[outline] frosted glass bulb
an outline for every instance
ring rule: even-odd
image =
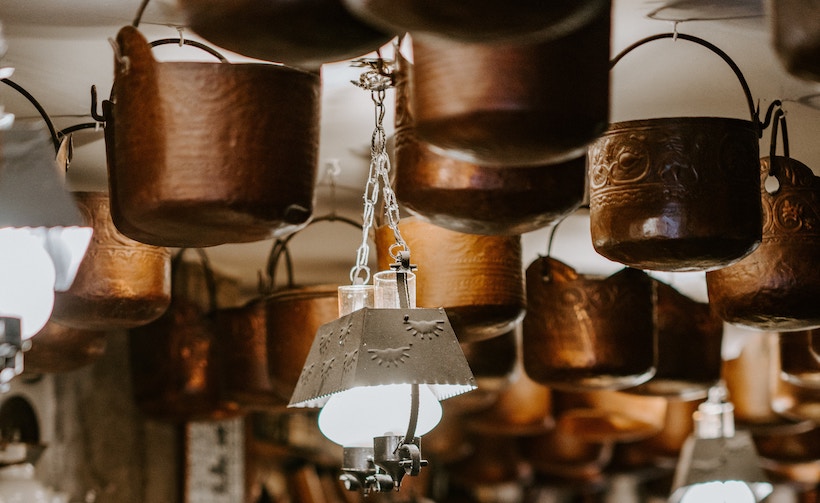
[[[685,493],[680,500],[680,503],[756,503],[757,500],[754,493],[747,483],[739,481],[713,481],[711,482],[692,485],[685,489]]]
[[[0,316],[4,316],[20,318],[22,336],[24,340],[30,338],[41,330],[51,316],[54,300],[55,268],[51,258],[44,248],[41,239],[31,233],[29,229],[3,228],[0,232]]]
[[[323,434],[332,441],[345,447],[372,447],[374,437],[386,435],[405,435],[410,418],[411,384],[393,384],[387,385],[360,387],[354,388],[332,395],[319,414],[319,427]],[[427,385],[419,385],[419,416],[415,436],[421,436],[432,430],[440,421],[442,414],[441,405]]]

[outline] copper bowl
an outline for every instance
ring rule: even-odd
[[[820,177],[814,175],[811,169],[798,161],[785,157],[776,156],[760,159],[759,194],[763,203],[763,227],[762,242],[758,248],[743,260],[724,268],[708,272],[706,276],[710,302],[721,317],[728,322],[761,330],[782,331],[800,330],[820,327],[820,273],[815,265],[820,238],[816,222],[820,221]],[[771,168],[780,188],[771,194],[766,188],[766,182]]]
[[[107,344],[107,333],[103,331],[97,331],[68,327],[50,320],[31,340],[31,348],[24,353],[24,370],[28,373],[59,373],[72,371],[93,363],[104,354]]]
[[[115,102],[106,102],[106,143],[112,218],[118,230],[134,240],[160,246],[197,248],[232,242],[251,242],[289,233],[304,225],[311,217],[319,138],[320,75],[278,65],[192,62],[156,62],[147,41],[134,27],[122,27],[115,41],[123,57],[117,60],[113,94]]]
[[[170,270],[170,252],[165,248],[144,244],[126,237],[115,228],[111,217],[108,195],[102,192],[75,192],[74,197],[86,223],[93,227],[93,236],[74,281],[68,291],[55,293],[52,319],[63,325],[83,329],[100,330],[130,328],[156,320],[167,308],[171,299]]]

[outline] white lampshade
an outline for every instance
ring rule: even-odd
[[[713,481],[705,483],[699,484],[687,487],[680,499],[680,503],[756,503],[757,499],[751,488],[747,483],[740,481]]]
[[[332,395],[321,411],[319,417],[319,427],[323,434],[332,441],[345,447],[373,447],[373,437],[388,435],[402,436],[406,433],[410,419],[411,397],[411,384],[390,384],[386,385],[355,387]],[[414,435],[421,436],[432,430],[439,422],[442,416],[442,408],[437,398],[427,385],[420,385],[419,390],[419,416]]]
[[[55,267],[39,236],[30,229],[0,228],[0,316],[14,317],[21,319],[21,332],[23,340],[30,338],[41,330],[50,317],[54,301]]]

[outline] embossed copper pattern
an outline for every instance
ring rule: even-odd
[[[785,331],[808,329],[820,326],[820,272],[817,267],[817,259],[820,248],[820,177],[814,175],[811,169],[798,161],[786,157],[774,156],[775,174],[780,187],[773,195],[766,190],[765,185],[772,159],[767,157],[760,160],[759,192],[763,205],[763,232],[761,245],[746,258],[728,267],[707,273],[706,278],[710,302],[721,317],[731,323],[764,330]]]
[[[754,250],[761,240],[762,216],[758,178],[759,152],[757,132],[752,122],[735,119],[707,117],[682,117],[630,121],[610,125],[609,130],[591,145],[588,152],[591,232],[595,251],[607,258],[640,269],[675,271],[698,271],[724,267],[739,260]]]
[[[407,210],[436,225],[459,232],[492,235],[512,235],[521,234],[549,225],[581,204],[585,193],[586,161],[584,156],[554,165],[520,167],[514,166],[485,166],[462,161],[438,154],[428,145],[417,139],[411,110],[408,75],[412,71],[411,64],[398,55],[399,67],[396,73],[395,188],[398,200]]]
[[[175,247],[204,247],[230,242],[251,242],[292,232],[307,222],[311,214],[318,149],[320,93],[320,75],[278,65],[154,61],[145,38],[133,27],[123,27],[118,35],[116,44],[129,63],[117,62],[113,93],[116,103],[106,105],[106,145],[113,221],[120,232],[142,243]]]
[[[55,292],[55,298],[52,319],[66,326],[96,330],[131,328],[155,320],[168,308],[171,296],[170,273],[170,252],[165,248],[144,244],[126,237],[115,228],[110,213],[108,195],[102,192],[74,192],[74,198],[86,224],[93,228],[92,238],[72,286],[66,292]]]
[[[820,6],[816,1],[808,0],[780,0],[771,3],[772,37],[773,45],[781,61],[790,73],[799,77],[820,82]]]
[[[444,307],[455,332],[460,342],[471,342],[498,336],[509,331],[523,315],[525,306],[521,257],[521,242],[519,236],[486,236],[455,232],[412,217],[400,220],[399,228],[411,252],[411,262],[418,265],[416,273],[418,307]],[[375,236],[379,269],[386,270],[392,261],[387,249],[395,241],[392,232],[387,225],[376,228]]]
[[[31,348],[24,353],[24,372],[29,373],[58,373],[72,371],[93,363],[104,354],[107,344],[107,332],[68,327],[50,320],[31,340]]]
[[[534,381],[559,389],[580,390],[602,388],[625,388],[643,383],[655,374],[657,361],[656,336],[655,288],[652,279],[642,271],[627,268],[607,278],[590,277],[579,274],[570,266],[549,257],[542,257],[535,260],[526,270],[527,298],[527,310],[523,322],[523,361],[526,372]]]
[[[514,44],[471,44],[438,38],[413,38],[413,50],[415,70],[410,84],[418,137],[451,157],[487,165],[535,165],[559,162],[581,156],[590,142],[606,129],[609,115],[609,79],[610,9],[602,9],[593,21],[561,38],[542,42]]]

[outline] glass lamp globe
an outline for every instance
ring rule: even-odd
[[[332,441],[344,447],[373,447],[373,437],[388,435],[402,436],[406,433],[410,418],[411,396],[411,384],[391,384],[385,385],[357,387],[332,395],[319,414],[319,427],[323,434]],[[415,436],[421,436],[432,430],[442,418],[442,406],[427,385],[419,385],[419,413]]]
[[[54,302],[55,268],[51,257],[42,245],[42,240],[25,228],[1,228],[0,233],[0,316],[20,318],[22,336],[23,340],[29,339],[41,330],[50,317]]]

